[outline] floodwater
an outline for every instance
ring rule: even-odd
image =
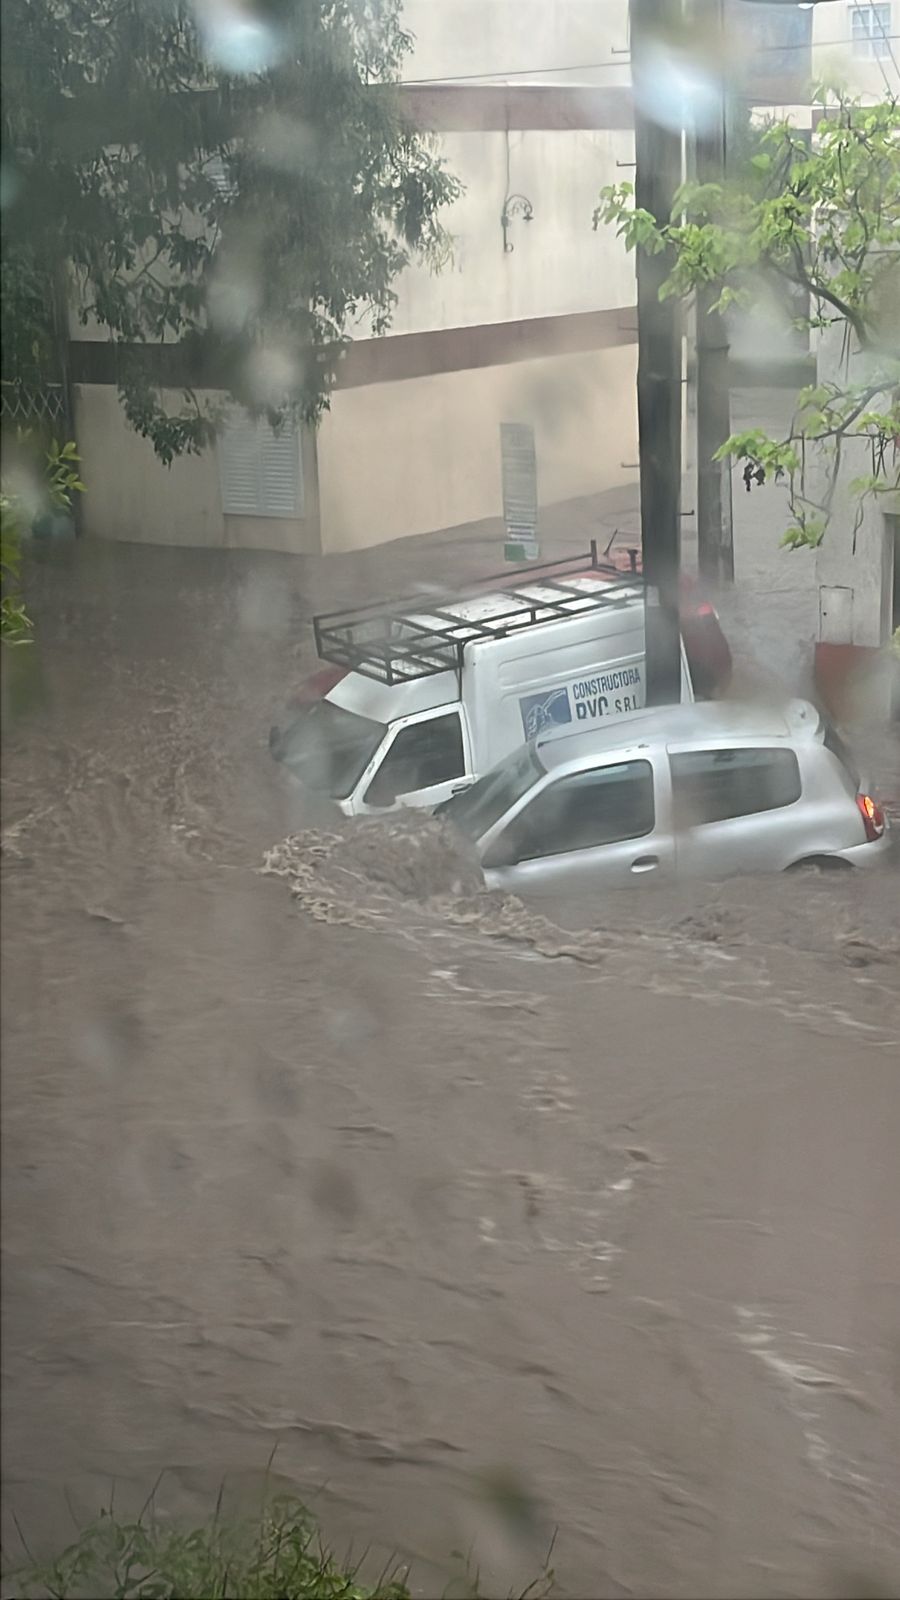
[[[265,745],[272,708],[298,671],[303,617],[355,584],[383,589],[389,554],[340,564],[84,545],[46,555],[32,577],[39,647],[6,666],[3,807],[3,1453],[5,1562],[19,1558],[17,1523],[37,1554],[71,1538],[72,1523],[110,1502],[136,1509],[156,1481],[162,1510],[204,1516],[223,1478],[239,1501],[256,1494],[265,1473],[311,1500],[331,1541],[410,1559],[418,1594],[442,1593],[455,1551],[473,1552],[487,1594],[517,1592],[538,1572],[553,1534],[557,1589],[566,1596],[877,1596],[900,1585],[900,916],[897,878],[785,879],[647,892],[537,911],[485,897],[432,822],[341,829],[306,815]]]

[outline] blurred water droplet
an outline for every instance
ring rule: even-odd
[[[512,1468],[502,1466],[484,1473],[480,1477],[477,1490],[485,1501],[508,1526],[509,1531],[520,1537],[525,1536],[535,1531],[539,1523],[539,1508],[534,1494],[523,1478]]]
[[[318,158],[320,150],[320,135],[309,123],[277,113],[271,113],[262,119],[253,142],[254,153],[259,162],[275,171],[298,172],[311,167]]]
[[[210,62],[230,73],[243,74],[261,73],[274,65],[281,55],[281,42],[270,25],[248,14],[242,6],[215,0],[197,6],[199,28],[204,52]]]
[[[282,405],[290,391],[296,387],[300,376],[297,364],[283,352],[269,347],[263,347],[256,350],[248,361],[246,371],[247,382],[252,397],[258,404],[276,407]]]
[[[211,324],[222,331],[236,331],[244,328],[259,307],[260,299],[259,287],[250,276],[246,276],[232,268],[223,267],[212,282],[206,299]]]
[[[715,78],[681,53],[659,46],[648,51],[645,71],[635,79],[634,97],[645,117],[658,124],[676,131],[687,125],[699,133],[710,130],[721,113],[721,94]]]

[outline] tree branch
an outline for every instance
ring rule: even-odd
[[[862,348],[868,350],[871,346],[865,323],[858,312],[848,304],[830,288],[809,276],[799,245],[795,241],[793,245],[798,280],[810,293],[832,305],[845,319],[855,332]]]

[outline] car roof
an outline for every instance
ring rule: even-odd
[[[549,771],[567,764],[621,751],[628,752],[651,746],[665,746],[672,743],[706,745],[712,740],[742,740],[816,738],[821,730],[821,722],[815,707],[807,701],[793,700],[779,707],[742,702],[704,702],[647,709],[593,728],[569,735],[538,739],[537,746],[543,766]]]

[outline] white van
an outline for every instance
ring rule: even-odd
[[[318,656],[342,672],[324,696],[303,707],[293,720],[270,734],[271,751],[305,787],[331,797],[346,815],[376,815],[403,805],[430,809],[469,785],[526,740],[558,736],[627,717],[645,704],[644,595],[640,578],[622,576],[601,565],[594,544],[589,555],[512,570],[482,582],[477,591],[420,602],[390,602],[318,616],[313,620]],[[694,701],[691,678],[682,644],[682,701]]]

